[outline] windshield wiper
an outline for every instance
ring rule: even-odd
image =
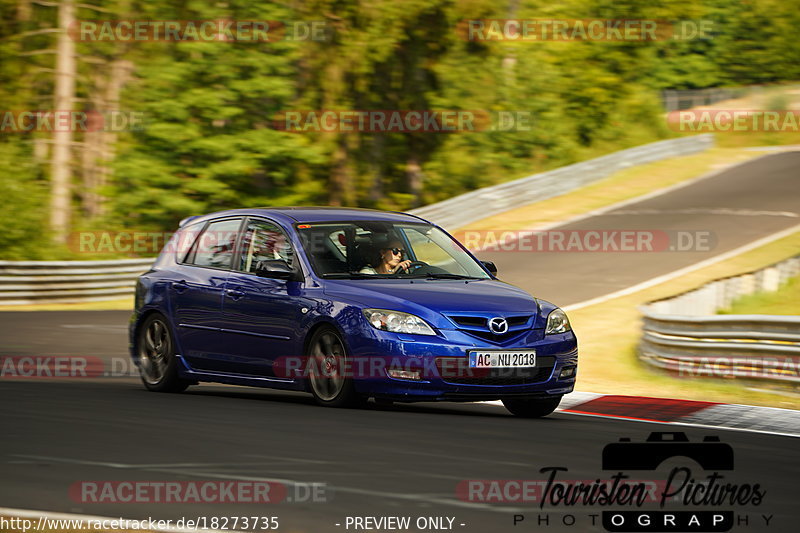
[[[331,279],[387,279],[389,278],[396,279],[397,276],[381,274],[371,274],[359,272],[334,272],[320,275],[322,278]]]
[[[428,273],[423,277],[431,279],[462,279],[471,280],[490,279],[488,278],[483,278],[479,277],[448,273]]]
[[[407,276],[391,274],[371,274],[360,272],[334,272],[322,274],[321,277],[327,279],[442,279],[465,280],[474,280],[491,279],[485,278],[448,273],[429,273],[419,276]]]

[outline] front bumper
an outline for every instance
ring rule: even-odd
[[[363,395],[402,401],[470,401],[493,400],[509,397],[528,397],[562,395],[572,391],[575,383],[578,359],[577,341],[573,332],[544,336],[542,330],[530,330],[510,343],[495,344],[457,330],[440,330],[437,336],[405,335],[371,329],[360,332],[358,345],[350,347],[349,352],[357,360],[369,359],[373,363],[372,370],[366,373],[354,373],[355,389]],[[537,356],[536,367],[525,369],[501,369],[490,371],[468,368],[468,351],[477,349],[510,351],[535,348]],[[420,380],[397,379],[389,376],[388,369],[397,368],[419,372]],[[571,376],[560,379],[560,373],[567,367],[576,367]]]

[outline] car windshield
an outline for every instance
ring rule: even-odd
[[[386,278],[475,279],[491,279],[484,269],[454,240],[442,230],[430,224],[396,223],[373,221],[334,222],[333,223],[301,224],[296,225],[306,253],[316,273],[322,277],[354,279]]]

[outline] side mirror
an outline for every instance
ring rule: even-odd
[[[493,275],[497,275],[497,268],[494,262],[490,261],[481,261],[482,265]]]
[[[295,276],[294,270],[285,261],[278,259],[273,260],[264,260],[258,261],[255,271],[256,275],[260,277],[277,279],[290,280]]]

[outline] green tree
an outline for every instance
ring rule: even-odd
[[[297,44],[280,39],[274,42],[146,42],[130,53],[135,59],[134,81],[129,85],[124,103],[145,114],[145,128],[124,138],[114,165],[115,181],[112,191],[116,215],[125,215],[127,223],[143,227],[169,227],[185,216],[230,207],[320,202],[324,200],[321,184],[305,178],[309,168],[320,161],[319,150],[302,136],[272,129],[272,122],[276,113],[288,106],[295,92]],[[149,4],[140,18],[160,20],[197,20],[227,18],[235,20],[287,20],[293,18],[287,9],[267,3],[231,2],[223,9],[198,3],[175,7]]]

